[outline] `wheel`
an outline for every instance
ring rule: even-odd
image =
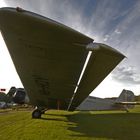
[[[40,110],[37,109],[33,111],[32,114],[32,118],[41,118],[41,114],[42,114]]]
[[[42,112],[41,110],[41,114],[45,114],[45,113],[44,109]]]

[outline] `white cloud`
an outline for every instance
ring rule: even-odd
[[[121,34],[121,30],[120,32],[117,28],[114,32],[117,34]]]
[[[3,1],[5,0],[0,0],[0,7],[6,7],[7,6],[5,2]]]
[[[140,74],[138,74],[135,68],[135,67],[128,66],[130,67],[128,67],[124,66],[120,66],[122,67],[117,67],[116,71],[115,69],[114,72],[112,76],[113,79],[122,83],[125,83],[125,85],[135,85],[140,84]]]
[[[105,35],[104,39],[102,40],[105,42],[111,37],[109,35]]]

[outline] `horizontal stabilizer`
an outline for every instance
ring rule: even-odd
[[[140,102],[117,102],[114,104],[121,105],[140,105]]]

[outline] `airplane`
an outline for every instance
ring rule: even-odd
[[[32,118],[41,118],[41,116],[46,110],[51,109],[57,109],[70,111],[74,111],[83,101],[104,79],[125,57],[124,55],[115,49],[105,44],[93,42],[93,39],[85,35],[51,19],[42,16],[32,12],[24,10],[20,8],[12,8],[6,7],[0,9],[0,28],[1,32],[14,64],[17,72],[28,95],[32,105],[36,106],[36,109],[32,113]],[[89,58],[86,65],[85,63],[88,57]]]
[[[136,105],[140,105],[140,102],[133,102],[135,101],[135,97],[133,92],[132,91],[123,89],[120,95],[117,99],[115,98],[116,99],[110,98],[108,99],[104,98],[106,99],[90,96],[89,96],[79,105],[81,106],[78,106],[76,110],[92,111],[96,111],[113,110],[126,110],[124,111],[129,112],[128,108],[129,109],[135,108],[133,107]]]

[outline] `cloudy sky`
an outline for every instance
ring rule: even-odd
[[[92,92],[92,96],[103,97],[107,97],[118,96],[122,89],[128,89],[133,91],[136,95],[140,94],[140,0],[0,0],[0,7],[6,7],[4,6],[15,7],[19,7],[45,16],[62,23],[75,29],[87,35],[92,38],[97,42],[105,43],[122,52],[127,58],[121,62],[111,74]],[[8,88],[14,85],[18,87],[22,86],[22,85],[15,70],[12,62],[5,45],[3,40],[0,35],[0,57],[1,55],[0,62],[0,88]]]

